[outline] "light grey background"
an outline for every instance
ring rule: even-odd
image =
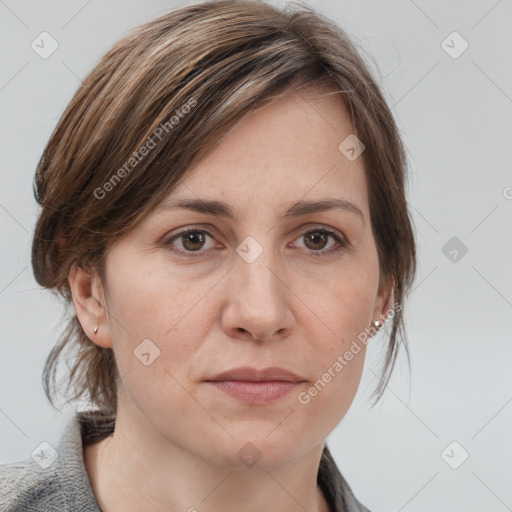
[[[382,401],[371,410],[367,401],[379,374],[378,348],[384,341],[378,337],[370,343],[363,379],[351,410],[327,440],[341,470],[359,499],[373,511],[503,511],[512,509],[512,438],[512,384],[510,329],[512,314],[511,226],[512,200],[512,71],[511,0],[451,1],[402,0],[374,1],[319,0],[307,2],[339,23],[378,66],[380,81],[400,127],[408,152],[411,176],[409,199],[417,231],[420,270],[406,316],[412,362],[410,380],[403,356]],[[1,244],[0,287],[1,350],[0,357],[0,463],[26,458],[42,440],[55,445],[73,409],[56,414],[46,401],[41,382],[42,365],[57,336],[64,309],[58,300],[35,284],[30,265],[30,243],[37,212],[32,193],[33,172],[43,149],[63,110],[79,84],[103,53],[129,29],[185,2],[69,0],[22,1],[0,0],[0,82],[1,148],[0,227]],[[31,47],[31,43],[42,31],[48,31],[60,46],[48,59],[42,59]],[[441,250],[451,237],[457,237],[469,250],[454,263]],[[458,58],[452,58],[441,46],[446,37],[452,53],[463,47],[454,30],[470,45]],[[458,469],[452,469],[444,460],[457,461],[463,448],[470,456]],[[459,445],[442,458],[442,451],[455,440]]]

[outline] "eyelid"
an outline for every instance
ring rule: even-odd
[[[165,246],[170,246],[173,241],[190,232],[201,232],[205,233],[213,239],[215,239],[215,235],[211,231],[210,229],[200,225],[189,225],[183,228],[179,228],[178,232],[175,233],[168,237],[164,237],[163,244]],[[185,251],[189,253],[193,253],[195,251]],[[196,251],[197,253],[202,252],[206,252],[204,251]],[[179,253],[184,251],[178,250]]]
[[[299,233],[298,237],[299,236],[315,230],[324,230],[331,233],[335,234],[346,243],[350,243],[344,233],[338,229],[324,224],[318,223],[306,223],[293,230]]]
[[[294,238],[293,242],[311,232],[317,231],[326,233],[330,237],[334,238],[336,242],[334,246],[326,250],[322,249],[317,251],[305,249],[307,255],[320,257],[327,256],[332,254],[350,250],[352,247],[346,236],[335,228],[321,225],[316,225],[301,230],[297,237]]]

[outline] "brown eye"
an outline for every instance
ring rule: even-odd
[[[308,249],[315,250],[320,250],[324,248],[328,242],[329,234],[323,231],[313,231],[304,235],[305,244]]]
[[[185,234],[181,235],[182,245],[186,250],[195,251],[201,249],[205,242],[205,238],[204,233],[197,231],[192,231],[194,232],[189,232]]]
[[[213,248],[213,237],[210,233],[204,230],[194,229],[188,229],[175,235],[167,241],[164,245],[169,247],[173,251],[179,254],[187,257],[190,256],[200,256],[206,253],[208,249]],[[208,237],[212,240],[209,247],[208,246]]]
[[[333,231],[323,228],[319,228],[307,232],[300,236],[298,240],[302,240],[303,246],[307,251],[308,254],[312,256],[327,256],[334,253],[345,250],[350,246],[344,238]],[[335,241],[329,245],[329,239]]]

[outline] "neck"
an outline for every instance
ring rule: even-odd
[[[114,435],[84,448],[84,461],[94,495],[102,512],[135,512],[151,510],[155,512],[177,510],[191,512],[236,510],[240,512],[254,512],[264,510],[268,512],[289,512],[299,510],[311,512],[330,512],[329,507],[323,494],[317,484],[317,474],[323,447],[323,443],[296,461],[282,466],[264,470],[244,467],[230,468],[219,463],[215,464],[171,442],[146,425],[132,421],[125,415],[118,413]]]

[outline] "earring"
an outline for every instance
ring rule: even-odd
[[[96,334],[98,330],[99,325],[95,327],[93,331],[93,334]]]
[[[379,329],[383,324],[380,322],[376,320],[374,321],[373,322],[373,326],[377,329]]]

